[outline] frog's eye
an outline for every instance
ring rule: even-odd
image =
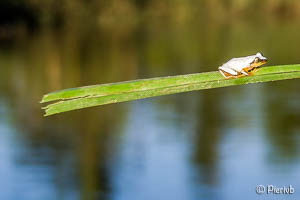
[[[254,61],[257,62],[259,61],[259,58],[257,56]]]

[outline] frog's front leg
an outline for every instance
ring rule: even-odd
[[[242,70],[241,69],[241,73],[247,76],[249,75],[246,71]]]

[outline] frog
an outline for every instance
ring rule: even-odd
[[[254,55],[243,57],[233,58],[228,61],[218,68],[219,71],[226,79],[235,78],[252,75],[256,72],[258,68],[267,63],[268,59],[261,54],[263,53],[258,52]]]

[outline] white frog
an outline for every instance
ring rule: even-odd
[[[237,78],[243,76],[247,76],[251,75],[262,65],[266,63],[267,63],[267,58],[262,55],[259,51],[256,55],[248,56],[247,57],[233,58],[218,68],[221,74],[226,78]]]

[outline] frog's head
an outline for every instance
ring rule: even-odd
[[[267,63],[267,61],[268,59],[261,54],[263,53],[258,52],[255,56],[255,58],[253,62],[253,64],[257,67],[258,67],[266,63]]]

